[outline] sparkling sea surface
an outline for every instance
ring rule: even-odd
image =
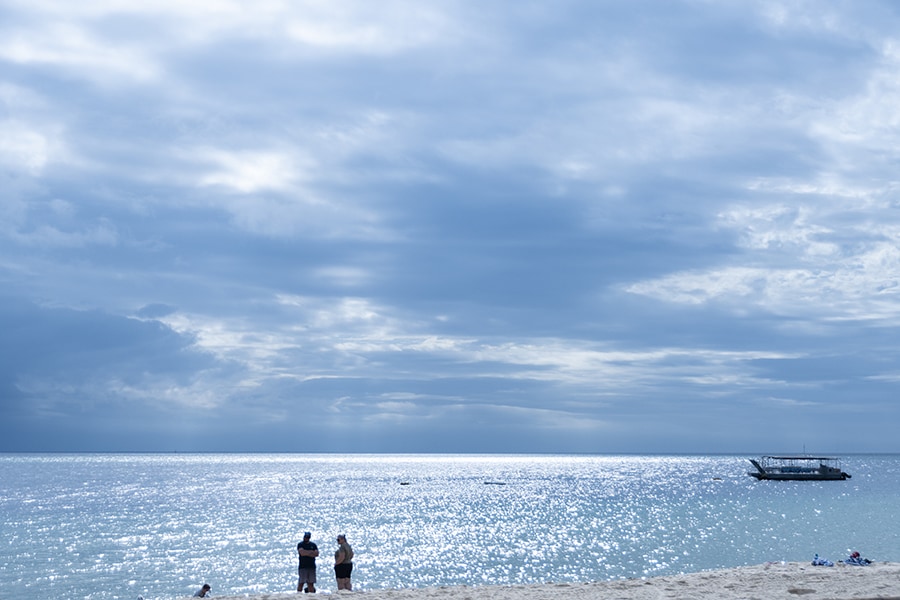
[[[841,457],[851,480],[827,482],[760,482],[748,476],[750,456],[504,455],[103,454],[0,454],[0,599],[171,599],[189,596],[206,581],[214,595],[291,591],[296,588],[296,544],[307,529],[319,547],[318,588],[327,595],[336,589],[332,568],[336,534],[345,532],[355,552],[353,582],[356,590],[403,587],[593,581],[669,574],[780,561],[810,561],[815,554],[838,561],[855,549],[874,561],[900,561],[900,455],[853,455]]]

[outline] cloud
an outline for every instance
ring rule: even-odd
[[[798,432],[766,425],[760,406],[776,407],[789,423],[801,417],[811,439],[862,449],[890,450],[892,406],[892,357],[896,356],[898,257],[896,105],[897,15],[883,5],[675,2],[494,5],[463,1],[413,6],[407,2],[157,1],[7,2],[0,12],[0,321],[14,332],[1,338],[0,390],[7,448],[224,449],[359,451],[732,451],[787,443]],[[850,395],[864,399],[870,415],[845,407]],[[201,420],[217,437],[197,437],[192,425]],[[311,431],[302,446],[295,437],[300,426]]]
[[[23,123],[8,120],[0,123],[0,165],[15,171],[21,171],[30,175],[39,175],[50,159],[52,142],[44,135],[28,127]]]
[[[159,303],[150,304],[140,308],[136,314],[140,317],[150,319],[158,319],[174,313],[177,309],[174,307]]]
[[[31,29],[27,35],[16,33],[8,36],[6,41],[0,48],[0,58],[15,64],[43,66],[62,69],[100,84],[108,84],[113,81],[129,80],[139,84],[159,77],[159,68],[149,57],[123,42],[113,45],[97,38],[83,28],[64,23],[52,23],[39,29]]]
[[[208,161],[214,164],[214,170],[202,177],[198,183],[202,186],[222,186],[240,193],[251,193],[272,190],[283,190],[291,188],[298,175],[299,166],[294,159],[283,154],[274,152],[263,152],[235,153],[223,151],[208,151],[203,153]]]
[[[382,55],[392,55],[416,50],[452,36],[462,36],[462,30],[443,13],[428,5],[414,6],[401,2],[387,2],[376,8],[365,2],[354,2],[349,6],[337,6],[327,2],[309,2],[302,13],[289,19],[285,26],[285,31],[290,40],[306,45],[334,51]]]
[[[68,428],[73,421],[79,423],[67,434],[71,437],[80,435],[78,429],[98,420],[161,409],[164,414],[174,412],[171,403],[192,406],[203,405],[202,396],[189,391],[198,371],[210,366],[208,358],[191,350],[191,340],[177,335],[155,322],[142,322],[92,311],[79,311],[41,307],[12,300],[7,297],[0,305],[0,317],[5,333],[0,349],[5,365],[2,388],[15,392],[0,405],[9,419],[7,427],[23,426],[23,432],[32,431],[36,421],[47,419],[57,428]]]
[[[717,265],[709,269],[668,274],[662,278],[635,283],[626,287],[627,291],[675,303],[703,304],[716,301],[744,305],[751,303],[759,309],[798,317],[812,311],[824,320],[897,320],[892,301],[900,275],[900,256],[897,249],[897,226],[890,212],[884,215],[885,221],[877,225],[870,222],[868,212],[881,203],[879,199],[870,197],[862,207],[850,206],[843,196],[827,196],[813,205],[809,190],[792,191],[785,189],[779,193],[799,196],[798,200],[754,207],[735,207],[720,215],[719,225],[738,233],[738,243],[751,253],[757,266]],[[735,256],[743,263],[750,254],[742,253]]]

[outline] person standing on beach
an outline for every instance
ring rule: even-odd
[[[351,574],[353,565],[352,560],[354,554],[352,548],[348,543],[344,534],[337,535],[338,550],[334,553],[335,563],[334,567],[338,590],[352,590],[351,579]]]
[[[208,584],[204,584],[193,596],[196,597],[205,598],[211,590],[211,586]]]
[[[316,564],[315,559],[319,554],[316,544],[311,542],[311,532],[304,532],[303,541],[297,544],[297,548],[299,559],[297,592],[303,591],[307,593],[315,593],[316,573]],[[306,585],[305,591],[302,587]]]

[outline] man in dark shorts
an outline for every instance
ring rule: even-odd
[[[297,544],[297,548],[299,559],[297,592],[303,591],[307,593],[315,593],[316,573],[316,564],[315,559],[319,554],[317,546],[310,541],[311,537],[311,532],[304,532],[303,541]],[[304,584],[307,587],[303,589]]]

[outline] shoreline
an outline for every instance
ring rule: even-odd
[[[584,583],[540,583],[524,585],[445,586],[438,587],[382,589],[316,594],[330,596],[345,596],[362,595],[368,600],[683,600],[900,600],[900,562],[874,562],[868,566],[852,566],[839,563],[832,567],[814,566],[809,562],[771,562],[764,564],[691,573]],[[297,592],[287,591],[246,595],[218,595],[214,588],[212,597],[218,600],[282,600],[299,597]]]

